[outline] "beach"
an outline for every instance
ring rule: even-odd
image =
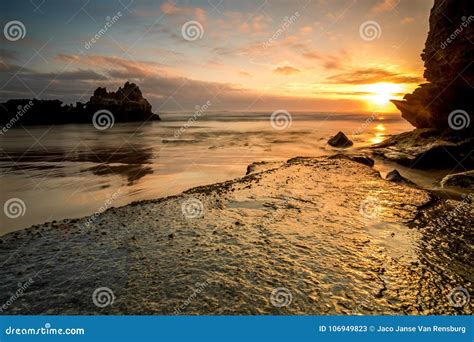
[[[2,236],[0,254],[4,276],[0,290],[2,303],[11,303],[1,313],[16,314],[211,314],[304,314],[322,315],[333,314],[472,314],[472,305],[453,306],[452,292],[460,287],[472,290],[473,281],[471,252],[473,208],[469,202],[443,200],[418,187],[387,181],[363,159],[340,155],[333,157],[293,158],[285,162],[254,165],[247,176],[216,184],[194,188],[175,196],[154,200],[136,202],[120,208],[110,208],[96,216],[47,223]],[[27,289],[11,302],[11,289],[27,285]]]
[[[398,114],[356,113],[291,113],[291,122],[286,122],[278,129],[274,129],[269,113],[210,112],[199,114],[196,121],[194,112],[161,114],[161,122],[125,123],[115,123],[113,127],[106,130],[98,130],[92,125],[31,126],[17,127],[9,130],[7,135],[1,136],[0,170],[2,177],[2,190],[0,198],[3,202],[11,198],[19,198],[25,203],[26,213],[13,219],[0,212],[1,221],[0,236],[8,232],[51,221],[92,215],[102,208],[117,207],[136,201],[175,195],[192,187],[225,181],[245,175],[247,165],[260,161],[283,161],[296,156],[320,156],[334,153],[338,151],[327,144],[328,137],[343,129],[354,142],[354,149],[381,141],[388,136],[412,129]],[[412,172],[414,178],[426,179],[430,187],[438,182],[450,169],[433,176],[433,172]],[[113,198],[109,206],[105,204]]]

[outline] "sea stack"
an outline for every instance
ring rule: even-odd
[[[140,89],[135,83],[126,82],[123,87],[121,87],[115,92],[107,92],[107,89],[100,87],[96,89],[85,106],[89,111],[94,112],[105,108],[120,117],[120,121],[139,121],[146,120],[153,116],[151,104],[144,98]]]
[[[144,98],[139,87],[135,83],[126,82],[123,87],[119,87],[117,91],[108,92],[106,88],[102,87],[98,87],[94,92],[87,103],[77,102],[75,106],[66,104],[59,100],[19,99],[12,99],[4,103],[0,103],[0,124],[9,129],[14,126],[16,122],[21,120],[21,125],[55,125],[75,123],[86,123],[91,124],[95,113],[99,111],[109,111],[113,117],[114,122],[140,122],[160,120],[160,117],[152,112],[152,107],[148,100]]]
[[[392,101],[402,113],[403,117],[417,128],[434,128],[440,131],[466,135],[472,134],[474,127],[473,117],[474,107],[474,0],[435,0],[431,11],[429,23],[430,28],[424,51],[421,56],[424,62],[425,68],[424,77],[429,83],[422,84],[412,94],[406,94],[403,101]]]

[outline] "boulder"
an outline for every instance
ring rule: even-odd
[[[398,170],[395,169],[386,174],[386,180],[396,183],[400,183],[408,185],[415,185],[415,183],[404,177],[400,174]]]
[[[340,131],[336,135],[332,137],[328,140],[328,144],[331,146],[341,148],[345,148],[349,147],[353,145],[353,143],[344,133]]]

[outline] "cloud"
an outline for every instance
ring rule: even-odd
[[[213,110],[267,111],[271,112],[277,108],[285,108],[291,111],[310,110],[315,108],[319,110],[328,111],[337,108],[341,110],[353,110],[362,109],[360,102],[348,99],[339,99],[307,98],[299,96],[290,96],[264,93],[251,89],[244,88],[237,84],[196,80],[185,77],[172,76],[158,73],[154,73],[140,79],[138,83],[144,95],[153,105],[153,110],[157,112],[168,111],[185,111],[192,110],[197,106],[211,100]],[[96,70],[80,69],[67,72],[61,74],[36,72],[29,70],[18,77],[12,78],[7,89],[0,89],[0,102],[13,98],[32,98],[37,95],[43,99],[59,99],[67,103],[86,102],[96,87],[106,87],[111,90],[123,85],[126,79],[117,78],[97,79],[109,68],[109,63],[113,61],[119,63],[118,69],[129,66],[128,72],[136,71],[141,75],[142,70],[136,66],[137,62],[123,60],[116,57],[94,56],[93,58],[79,57],[72,55],[64,55],[56,57],[64,61],[72,60],[80,64],[95,63],[102,68]],[[11,78],[11,72],[19,67],[8,66],[8,71],[0,72],[0,84]],[[149,63],[139,64],[143,67]]]
[[[243,70],[239,71],[239,74],[243,76],[250,77],[251,77],[253,76],[249,73],[245,71],[241,71]]]
[[[399,4],[400,0],[383,0],[379,2],[374,6],[372,7],[371,12],[377,14],[378,14],[391,11],[392,10]]]
[[[412,17],[406,17],[402,19],[401,22],[403,24],[410,24],[414,22],[416,20]]]
[[[27,69],[20,66],[8,63],[2,60],[0,60],[0,73],[10,72],[13,73],[17,73],[22,71],[22,70],[26,71]]]
[[[162,65],[154,62],[136,61],[124,58],[114,56],[92,55],[83,55],[85,56],[60,54],[56,56],[56,60],[79,65],[83,65],[95,68],[103,69],[103,73],[113,78],[120,78],[124,79],[131,78],[142,78],[165,73],[170,73]]]
[[[367,84],[383,82],[402,83],[418,84],[424,82],[424,79],[418,76],[408,75],[395,73],[390,71],[378,68],[369,68],[365,69],[361,69],[339,74],[334,75],[327,78],[330,83],[339,84]]]
[[[201,8],[187,7],[179,7],[175,4],[170,2],[165,2],[160,6],[160,10],[165,14],[170,17],[191,17],[196,20],[203,24],[207,21],[206,15],[206,11]]]
[[[299,69],[289,66],[281,66],[283,67],[278,67],[272,71],[276,74],[287,75],[291,75],[299,73],[300,71]]]
[[[31,78],[37,80],[63,80],[74,81],[81,80],[85,81],[89,80],[90,81],[105,80],[106,78],[105,76],[93,70],[88,69],[88,70],[79,69],[79,70],[60,72],[62,73],[46,73],[36,72],[22,73],[20,77],[26,79]]]
[[[337,56],[337,54],[329,55],[323,55],[316,51],[308,51],[303,53],[303,57],[313,60],[317,60],[321,61],[324,68],[329,70],[334,69],[342,69],[343,65],[348,59],[347,53],[345,51],[341,51]]]
[[[0,48],[0,58],[4,60],[9,60],[18,61],[20,56],[18,52],[16,51],[11,50],[3,48]]]

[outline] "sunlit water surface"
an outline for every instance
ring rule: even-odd
[[[220,113],[204,114],[191,124],[186,125],[193,113],[179,114],[162,114],[162,122],[115,124],[112,128],[102,131],[95,129],[92,124],[55,126],[17,127],[0,136],[1,204],[11,198],[20,198],[25,204],[24,216],[9,218],[1,211],[0,235],[46,221],[80,217],[114,206],[120,206],[139,200],[156,198],[176,194],[191,187],[219,182],[245,175],[247,166],[256,161],[282,161],[297,156],[318,156],[334,153],[335,149],[327,145],[327,139],[339,131],[344,131],[354,142],[354,148],[382,141],[388,135],[410,130],[411,126],[397,115],[340,114],[292,113],[291,125],[286,122],[276,129],[270,120],[270,113]]]

